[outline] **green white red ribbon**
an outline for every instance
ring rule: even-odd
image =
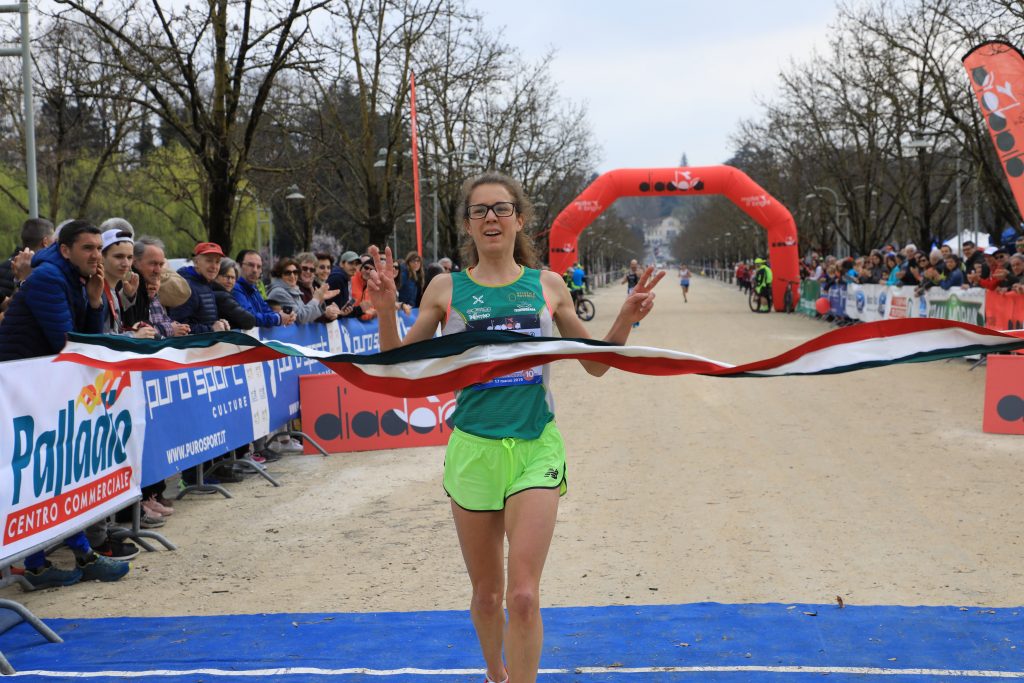
[[[724,377],[764,377],[833,374],[898,363],[921,362],[980,353],[996,353],[1024,349],[1024,338],[963,323],[933,319],[907,319],[874,322],[836,329],[774,357],[740,365],[733,365],[678,351],[642,346],[622,346],[594,340],[563,338],[537,338],[504,331],[475,331],[440,337],[374,355],[336,354],[272,340],[263,341],[240,332],[224,332],[157,340],[145,340],[119,336],[70,334],[67,346],[56,358],[104,369],[137,370],[162,370],[209,366],[227,366],[273,360],[287,356],[315,359],[360,388],[392,396],[426,396],[455,390],[536,365],[568,359],[596,361],[629,372],[659,376],[693,374]]]

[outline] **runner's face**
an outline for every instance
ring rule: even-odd
[[[465,218],[465,225],[470,237],[474,240],[478,253],[496,255],[505,253],[512,254],[514,250],[516,235],[523,227],[523,219],[517,210],[511,216],[497,217],[493,209],[487,211],[486,215],[479,219]],[[514,203],[514,198],[504,186],[497,184],[483,184],[473,190],[467,203],[469,205],[493,205],[500,202]]]

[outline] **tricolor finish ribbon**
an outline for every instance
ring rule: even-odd
[[[435,338],[374,355],[336,354],[272,340],[262,341],[241,332],[224,332],[156,340],[144,340],[118,336],[69,333],[69,342],[55,360],[74,362],[102,369],[139,370],[167,370],[194,367],[235,365],[273,360],[288,356],[317,360],[358,387],[382,394],[402,397],[425,396],[456,390],[526,368],[559,360],[587,360],[602,363],[628,372],[658,376],[693,374],[722,377],[766,377],[833,374],[898,363],[923,362],[980,353],[996,353],[1024,349],[1024,338],[963,323],[933,319],[905,319],[867,323],[836,329],[772,358],[736,366],[677,351],[641,346],[620,346],[597,340],[533,337],[506,331],[473,331]]]

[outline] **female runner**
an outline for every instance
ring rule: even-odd
[[[455,426],[445,454],[444,487],[450,497],[455,526],[472,587],[471,616],[487,667],[487,682],[535,682],[544,638],[539,596],[540,579],[552,537],[560,495],[566,492],[564,443],[554,421],[548,389],[548,367],[525,370],[459,391],[453,417]],[[397,332],[394,260],[388,248],[383,261],[375,245],[369,251],[377,266],[368,279],[369,294],[379,313],[381,351],[431,338],[441,323],[443,335],[479,329],[510,329],[535,336],[551,336],[552,321],[564,337],[590,337],[575,310],[569,291],[559,274],[535,269],[536,258],[523,226],[530,221],[532,208],[517,181],[492,171],[468,180],[463,188],[460,206],[466,238],[463,261],[468,269],[435,277],[424,292],[417,320],[402,341]],[[633,324],[647,315],[654,304],[653,288],[665,275],[648,268],[624,303],[605,340],[624,345]],[[588,373],[601,377],[609,366],[581,360]],[[507,586],[504,568],[504,537],[509,541]],[[503,601],[509,612],[506,623]]]

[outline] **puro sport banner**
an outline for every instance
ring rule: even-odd
[[[69,363],[51,363],[48,358],[4,363],[0,383],[0,444],[5,454],[0,460],[0,514],[3,526],[0,558],[12,557],[80,529],[129,504],[140,492],[140,473],[146,422],[139,373],[95,369]]]

